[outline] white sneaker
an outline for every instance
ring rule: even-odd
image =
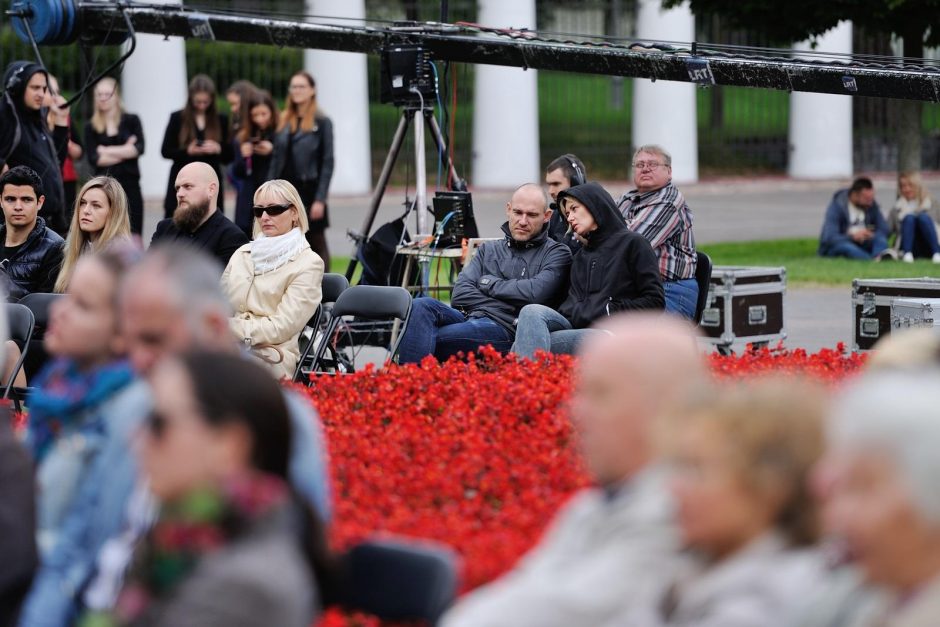
[[[940,264],[940,252],[936,253],[934,253],[932,257],[932,262],[935,264]]]
[[[914,262],[914,258],[912,252],[905,252],[902,259],[904,263],[912,263]]]

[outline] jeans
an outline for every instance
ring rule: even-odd
[[[693,278],[675,281],[667,281],[663,282],[665,294],[665,311],[680,315],[690,320],[694,320],[695,316],[698,294],[698,282]]]
[[[887,248],[887,241],[886,237],[876,234],[873,238],[860,244],[855,242],[846,236],[843,238],[821,249],[821,255],[827,257],[847,257],[852,259],[867,260],[871,260],[877,256]]]
[[[488,344],[501,353],[507,352],[512,344],[513,337],[509,330],[488,317],[467,318],[464,314],[433,298],[423,297],[414,300],[407,328],[402,338],[398,354],[399,363],[419,363],[426,355],[433,355],[441,362],[460,352],[465,353],[475,351],[480,347]]]
[[[940,252],[936,229],[933,220],[929,214],[923,212],[909,215],[901,220],[901,252],[913,252],[919,239],[924,247],[929,248],[930,255]]]
[[[522,307],[518,320],[515,340],[510,351],[520,357],[533,359],[537,350],[546,351],[557,354],[575,354],[582,341],[588,334],[601,332],[593,329],[573,329],[570,322],[555,310],[543,305],[532,304]]]

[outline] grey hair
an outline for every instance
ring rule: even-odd
[[[940,457],[937,453],[937,444],[940,440],[940,368],[927,368],[917,372],[886,371],[868,375],[846,388],[834,407],[828,430],[829,447],[881,454],[893,465],[909,491],[912,504],[925,519],[940,526]]]
[[[671,167],[672,161],[671,154],[666,149],[659,145],[655,144],[646,144],[637,148],[633,156],[633,160],[635,163],[637,156],[641,153],[646,153],[659,155],[663,160],[666,166]]]
[[[143,260],[127,277],[122,292],[132,288],[135,277],[151,272],[159,273],[166,282],[173,307],[180,312],[182,321],[195,332],[201,314],[207,311],[214,311],[226,317],[232,316],[232,306],[221,286],[222,267],[216,259],[190,247],[178,244],[158,244],[148,250]]]
[[[550,205],[550,200],[548,195],[544,188],[540,185],[535,183],[528,182],[521,185],[514,190],[512,196],[521,191],[530,188],[537,191],[541,197],[543,205],[543,212],[549,209]]]

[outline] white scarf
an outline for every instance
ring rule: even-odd
[[[280,267],[302,251],[305,246],[309,246],[299,227],[295,227],[288,232],[282,235],[270,237],[261,234],[251,243],[250,250],[255,275],[267,273]]]

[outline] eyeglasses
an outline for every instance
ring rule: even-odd
[[[283,213],[292,207],[292,204],[284,204],[282,205],[273,205],[264,207],[260,206],[253,206],[253,213],[256,219],[260,219],[265,212],[270,216],[274,217]]]
[[[639,161],[632,164],[635,169],[639,170],[652,169],[656,169],[661,166],[665,165],[664,163],[653,161]]]
[[[166,416],[156,411],[152,411],[147,418],[146,424],[151,435],[156,440],[161,440],[164,436],[169,426],[169,422],[166,417]]]

